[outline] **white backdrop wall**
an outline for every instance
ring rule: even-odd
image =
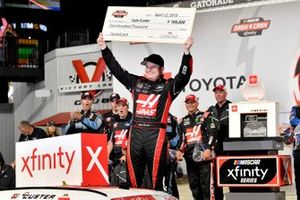
[[[292,105],[296,104],[296,99],[300,99],[299,94],[298,76],[294,76],[297,63],[300,58],[300,2],[299,2],[284,3],[247,8],[243,8],[203,13],[197,13],[192,35],[194,39],[194,44],[191,51],[194,61],[194,70],[190,82],[185,89],[172,104],[170,112],[179,117],[183,117],[186,113],[184,105],[184,98],[187,94],[192,93],[199,97],[200,103],[200,109],[204,110],[215,103],[214,95],[212,91],[213,87],[217,84],[225,84],[228,92],[228,99],[234,102],[241,101],[242,97],[240,93],[240,89],[245,80],[249,75],[254,74],[258,75],[265,87],[266,91],[265,100],[278,102],[279,108],[278,112],[279,116],[279,123],[289,123],[289,112]],[[172,72],[173,77],[176,74],[180,64],[182,52],[182,45],[166,44],[147,44],[133,45],[123,42],[112,42],[112,50],[115,56],[121,65],[129,71],[136,74],[142,75],[144,71],[144,67],[139,64],[145,57],[152,53],[160,54],[165,59],[165,71]],[[231,29],[236,24],[240,24],[242,19],[251,20],[252,18],[264,21],[270,20],[269,27],[261,31],[260,35],[244,37],[239,36],[238,33],[231,33]],[[124,96],[131,100],[131,95],[118,81],[114,81],[114,90]],[[290,195],[295,195],[294,185],[282,188]],[[281,154],[291,154],[291,147],[287,146]],[[249,31],[250,35],[256,32]]]
[[[224,83],[228,91],[228,97],[232,102],[241,101],[240,87],[250,74],[257,74],[266,87],[266,100],[279,102],[279,113],[287,113],[295,102],[293,92],[299,93],[299,89],[293,86],[295,66],[300,54],[300,25],[299,21],[300,17],[300,2],[294,2],[253,7],[203,13],[197,13],[192,35],[195,41],[191,51],[194,59],[194,70],[190,83],[172,105],[171,112],[180,117],[184,116],[186,112],[183,105],[184,97],[189,93],[194,93],[200,98],[200,109],[206,109],[215,102],[212,90],[214,86],[219,83]],[[182,45],[166,44],[153,44],[133,45],[123,42],[112,42],[112,49],[116,58],[128,71],[143,75],[144,67],[139,64],[144,57],[151,53],[159,53],[165,60],[165,67],[166,71],[171,71],[173,75],[177,72],[181,60],[182,50]],[[231,33],[232,25],[239,24],[241,19],[250,19],[253,18],[260,18],[265,21],[270,20],[269,28],[262,30],[261,35],[245,37],[241,37],[236,33]],[[114,90],[131,99],[128,91],[116,81],[114,83]],[[281,120],[288,120],[286,114]]]

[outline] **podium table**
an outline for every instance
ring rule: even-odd
[[[291,157],[288,155],[277,155],[278,151],[283,148],[282,142],[279,141],[278,138],[265,138],[260,140],[242,138],[229,141],[223,142],[224,151],[228,151],[228,156],[221,156],[217,157],[217,185],[223,187],[229,187],[230,192],[225,194],[227,200],[236,200],[240,199],[247,200],[259,199],[278,200],[285,200],[285,192],[280,191],[280,187],[286,185],[292,185],[292,178]]]
[[[107,145],[107,136],[103,134],[97,134],[77,133],[79,134],[68,135],[22,142],[18,142],[16,145],[16,187],[43,186],[60,186],[64,184],[79,186],[105,186],[109,184],[108,179],[108,168]]]

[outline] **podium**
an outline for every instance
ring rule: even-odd
[[[229,104],[229,139],[223,142],[223,147],[228,156],[223,156],[217,157],[217,185],[223,187],[229,187],[229,193],[225,194],[227,200],[251,200],[255,199],[276,200],[285,200],[285,192],[280,190],[281,186],[292,184],[292,178],[291,157],[288,155],[278,155],[278,150],[283,150],[283,144],[280,137],[277,137],[277,105],[275,102],[263,101],[248,101]]]
[[[77,133],[79,134],[68,135],[16,143],[16,187],[41,186],[60,186],[64,184],[78,186],[104,186],[109,185],[108,176],[107,136],[103,134],[97,134]]]

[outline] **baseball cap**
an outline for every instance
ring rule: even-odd
[[[213,92],[217,91],[215,90],[226,91],[226,89],[224,85],[220,84],[219,84],[213,88]]]
[[[47,124],[47,126],[55,126],[56,122],[55,124],[55,121],[48,121]]]
[[[164,65],[164,61],[162,57],[160,55],[156,54],[153,54],[149,55],[150,56],[144,58],[144,59],[141,63],[141,65],[146,65],[146,62],[150,62],[155,64],[161,67],[165,66]]]
[[[109,96],[111,97],[109,98],[111,102],[115,99],[119,100],[120,99],[120,95],[117,93],[113,93]]]
[[[128,100],[127,99],[123,97],[123,98],[118,99],[116,103],[119,104],[119,103],[123,103],[127,105],[128,107]]]
[[[198,99],[195,95],[191,94],[187,95],[185,98],[185,102],[190,101],[196,102]]]
[[[93,95],[89,92],[83,92],[81,95],[81,99],[86,99],[84,98],[88,97],[92,99],[93,99]]]

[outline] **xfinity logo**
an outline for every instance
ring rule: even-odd
[[[98,157],[100,154],[102,150],[102,147],[97,147],[96,151],[94,152],[90,146],[87,146],[86,148],[91,157],[91,160],[86,170],[87,171],[91,171],[94,166],[96,166],[103,176],[104,176],[105,180],[108,180],[108,176],[107,173],[106,173],[104,168],[101,164],[98,158]]]
[[[289,173],[288,170],[281,167],[281,163],[287,163],[291,160],[286,157],[281,155],[272,157],[268,156],[253,156],[241,157],[239,156],[235,157],[231,157],[217,158],[217,164],[219,168],[219,173],[218,182],[221,186],[230,185],[240,186],[244,186],[257,187],[255,186],[270,187],[279,186],[288,183],[288,178],[286,180],[282,180],[286,177],[285,172]]]
[[[62,147],[59,147],[57,152],[51,153],[40,153],[38,152],[38,148],[34,148],[30,156],[27,156],[21,157],[23,164],[21,172],[22,172],[26,171],[32,178],[34,175],[34,171],[38,171],[56,169],[58,168],[65,169],[65,173],[68,174],[72,165],[73,159],[75,154],[75,150],[71,152],[64,151],[63,152]]]
[[[30,156],[25,156],[21,157],[23,164],[21,172],[27,172],[31,178],[32,176],[33,178],[35,170],[36,171],[50,170],[63,169],[67,175],[68,174],[69,174],[71,168],[74,160],[74,158],[76,151],[74,150],[70,152],[66,151],[63,151],[63,147],[59,147],[57,151],[58,152],[50,153],[39,153],[39,152],[38,148],[34,148]],[[87,168],[86,171],[91,171],[95,165],[102,174],[106,174],[104,169],[99,160],[98,157],[101,153],[102,147],[98,147],[94,152],[91,147],[87,146],[86,148],[88,152],[91,157],[91,159]]]
[[[261,178],[259,179],[263,180],[268,171],[268,169],[259,169],[259,168],[257,165],[255,168],[249,169],[243,169],[239,167],[241,166],[237,166],[233,169],[227,169],[228,173],[227,177],[231,177],[235,180],[242,178]]]

